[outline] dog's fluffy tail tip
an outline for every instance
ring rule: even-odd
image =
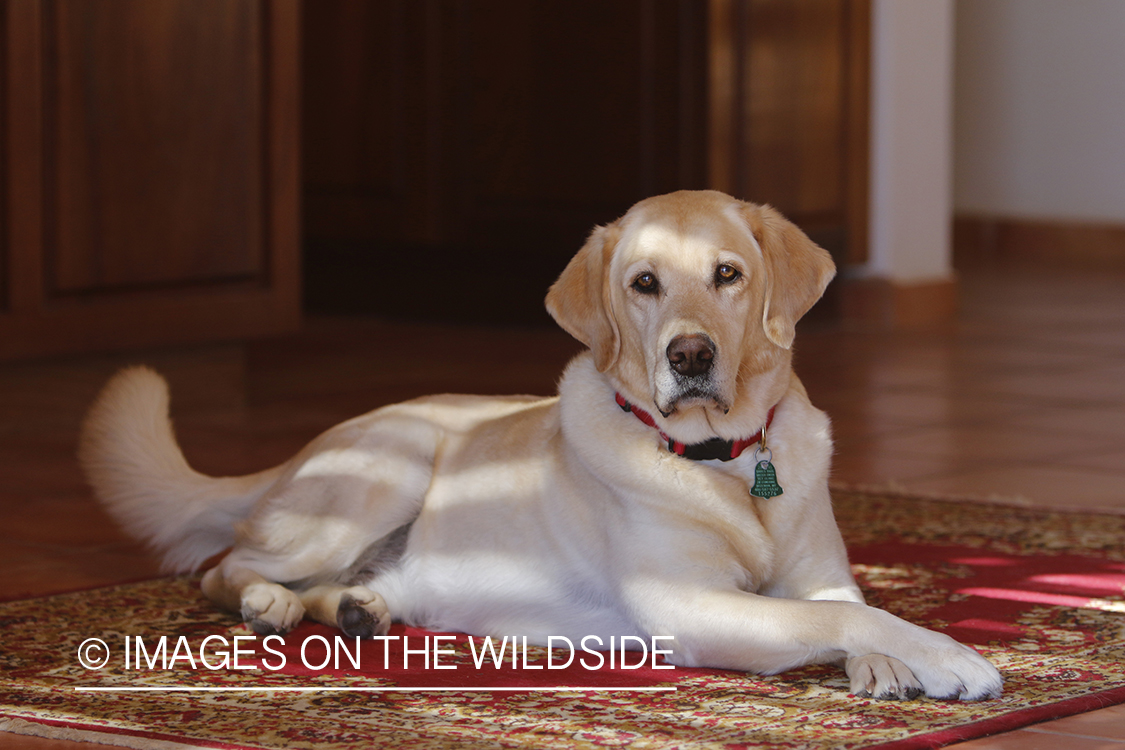
[[[90,407],[81,426],[78,453],[79,462],[102,503],[112,504],[111,500],[103,491],[122,470],[139,468],[141,462],[148,458],[154,449],[168,449],[167,439],[172,438],[172,447],[179,453],[172,436],[169,414],[169,390],[166,380],[154,370],[139,364],[122,369],[107,382]]]
[[[97,429],[106,427],[105,423],[117,413],[117,409],[127,407],[131,408],[144,407],[146,411],[155,411],[167,418],[169,401],[169,390],[166,380],[155,370],[145,365],[133,365],[124,368],[115,373],[99,392],[86,417],[83,427],[84,439],[91,428]]]
[[[217,551],[215,544],[229,537],[229,532],[219,534],[215,542],[204,542],[200,521],[207,517],[203,511],[219,498],[209,498],[206,485],[216,482],[190,469],[175,439],[169,414],[169,388],[164,378],[148,366],[132,366],[119,371],[106,384],[90,408],[80,430],[78,460],[94,493],[109,515],[131,536],[144,542],[161,555],[167,572],[188,572]]]

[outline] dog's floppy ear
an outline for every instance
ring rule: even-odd
[[[548,291],[546,302],[547,311],[562,328],[592,350],[597,371],[604,371],[615,363],[619,355],[620,343],[619,331],[611,309],[608,275],[613,250],[618,238],[619,231],[615,224],[596,228],[583,246]]]
[[[765,297],[762,323],[767,337],[778,346],[789,350],[795,336],[795,324],[819,299],[835,274],[835,266],[829,254],[810,240],[806,234],[769,205],[746,205],[744,211],[750,229],[761,248],[765,264]]]

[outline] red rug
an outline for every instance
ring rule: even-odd
[[[514,664],[510,640],[485,653],[484,639],[396,628],[390,641],[344,642],[331,629],[308,624],[282,639],[258,640],[201,597],[195,579],[166,579],[0,605],[0,730],[145,748],[192,746],[232,748],[504,747],[783,748],[933,747],[1125,701],[1125,517],[1047,513],[1018,508],[837,492],[837,512],[858,577],[871,603],[976,646],[999,666],[1007,682],[1002,699],[970,704],[925,700],[890,704],[850,696],[841,670],[814,666],[770,678],[715,670],[667,669],[649,650],[605,651],[609,644],[558,642],[554,651],[517,644]]]

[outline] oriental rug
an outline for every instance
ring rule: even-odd
[[[934,747],[1125,701],[1125,517],[1055,513],[1020,508],[837,491],[836,510],[858,578],[870,603],[974,645],[1000,668],[1006,681],[1002,698],[976,703],[934,701],[882,702],[850,696],[843,671],[823,665],[769,677],[706,669],[669,669],[659,659],[659,642],[572,643],[556,642],[550,651],[511,639],[494,641],[395,627],[389,640],[352,643],[323,626],[306,624],[283,638],[255,638],[232,616],[217,611],[199,594],[197,578],[174,578],[0,604],[0,729],[148,749],[190,746],[217,748],[591,748],[614,747],[670,749]]]

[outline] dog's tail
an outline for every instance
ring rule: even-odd
[[[175,439],[168,410],[169,396],[167,384],[161,376],[147,367],[130,367],[119,372],[108,382],[92,406],[82,426],[78,458],[95,493],[110,515],[130,534],[143,541],[162,556],[163,566],[168,572],[185,572],[198,568],[205,560],[232,545],[235,537],[234,525],[248,514],[254,504],[278,478],[283,466],[243,477],[212,478],[192,470],[187,463]]]

